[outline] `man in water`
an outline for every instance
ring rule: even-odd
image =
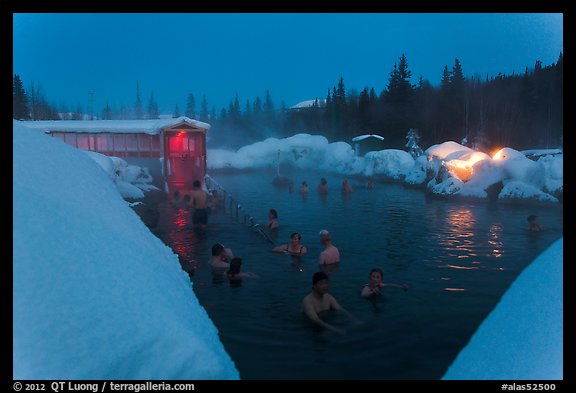
[[[312,278],[312,291],[302,300],[302,312],[313,322],[323,327],[340,334],[344,334],[345,330],[334,326],[323,321],[319,318],[319,313],[330,310],[336,310],[344,312],[349,317],[353,319],[354,317],[338,303],[334,297],[328,293],[329,283],[329,277],[323,272],[315,272]]]
[[[208,211],[207,209],[209,196],[207,192],[202,189],[200,181],[196,180],[193,183],[193,189],[191,193],[191,205],[193,209],[192,221],[194,225],[200,224],[198,225],[205,226],[207,223],[208,215]]]
[[[325,229],[320,231],[319,235],[320,237],[320,241],[323,245],[325,249],[320,254],[318,263],[321,265],[335,264],[340,262],[340,254],[338,248],[333,245],[331,239],[331,234]]]
[[[230,262],[234,257],[231,249],[225,247],[221,243],[217,243],[212,246],[210,265],[215,269],[228,269],[230,266]]]

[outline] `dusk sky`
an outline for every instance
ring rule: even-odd
[[[134,105],[138,81],[145,109],[152,91],[162,114],[171,113],[177,104],[184,113],[188,93],[194,94],[198,112],[202,95],[206,95],[210,109],[214,105],[218,114],[238,94],[242,111],[248,98],[251,104],[256,96],[263,98],[268,89],[277,109],[283,100],[288,107],[305,100],[324,97],[343,76],[347,91],[374,87],[378,95],[387,86],[389,75],[400,56],[405,53],[414,85],[420,76],[437,87],[445,65],[451,69],[456,58],[460,59],[465,77],[520,73],[540,59],[544,66],[555,63],[563,49],[563,15],[546,13],[532,14],[465,13],[431,14],[355,13],[307,14],[267,13],[245,14],[230,13],[210,14],[120,14],[26,13],[13,15],[13,73],[20,75],[27,92],[32,82],[39,85],[50,103],[67,105],[72,111],[80,104],[86,112],[89,108],[90,92],[94,92],[94,114],[99,114],[107,102],[114,107]]]

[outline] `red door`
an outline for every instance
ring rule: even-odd
[[[194,132],[179,131],[175,132],[165,132],[165,174],[170,192],[180,189],[192,189],[194,180],[202,181],[205,174],[204,135],[202,132]]]

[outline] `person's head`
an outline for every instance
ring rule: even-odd
[[[331,240],[331,235],[329,231],[325,229],[324,229],[319,232],[320,240],[321,243],[330,242]]]
[[[306,181],[302,181],[302,185],[303,187],[307,187],[308,185]]]
[[[301,241],[302,237],[298,232],[295,232],[290,235],[290,238],[293,243],[297,243]]]
[[[537,220],[537,216],[532,214],[533,215],[529,215],[527,218],[528,223],[533,224],[531,223],[535,223]]]
[[[377,285],[383,282],[383,271],[379,268],[374,268],[370,270],[369,276],[370,282]]]
[[[198,189],[201,187],[201,184],[199,180],[195,180],[193,183],[193,188]]]
[[[329,284],[329,278],[326,273],[325,273],[321,271],[314,273],[314,274],[312,278],[312,284],[314,291],[315,291],[320,294],[324,294],[328,292]]]
[[[218,256],[222,255],[224,251],[224,247],[222,244],[218,243],[212,246],[212,256]]]
[[[239,257],[234,257],[230,262],[230,266],[228,271],[227,274],[230,275],[236,275],[236,274],[240,273],[242,263],[242,259]]]
[[[326,185],[327,184],[327,180],[325,178],[321,178],[321,181],[320,181],[322,185]]]
[[[277,219],[278,217],[277,211],[274,209],[270,209],[268,214],[270,219]]]

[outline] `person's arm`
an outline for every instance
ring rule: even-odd
[[[273,252],[277,252],[286,253],[288,249],[288,245],[287,244],[283,244],[273,248],[272,250]]]
[[[224,250],[223,254],[224,254],[226,258],[231,259],[234,257],[232,250],[229,248],[224,248]]]
[[[305,255],[307,252],[307,247],[305,246],[301,246],[299,255]]]
[[[249,272],[242,272],[238,274],[237,277],[243,279],[249,279],[251,278],[256,279],[260,278],[259,276],[253,273]]]
[[[309,302],[305,301],[303,303],[303,310],[306,316],[313,322],[325,328],[333,331],[340,334],[345,334],[345,330],[336,327],[321,320],[314,309],[313,305]]]
[[[380,294],[380,288],[378,287],[374,288],[374,289],[367,285],[365,285],[362,290],[361,295],[363,297],[368,298],[374,295]]]
[[[321,265],[326,264],[326,256],[324,251],[320,253],[318,263]]]
[[[340,311],[347,315],[350,319],[357,321],[357,318],[355,317],[347,310],[340,305],[333,296],[332,296],[328,294],[324,296],[329,296],[330,304],[331,308],[335,310]]]
[[[397,284],[389,283],[385,283],[381,285],[382,287],[387,286],[391,286],[400,288],[407,292],[408,288],[408,285],[404,284]]]

